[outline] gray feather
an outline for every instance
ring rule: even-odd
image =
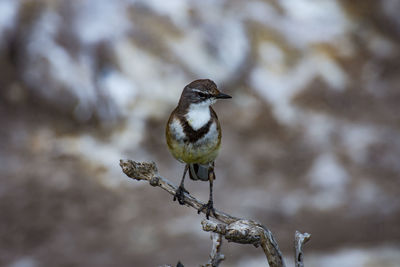
[[[209,165],[191,164],[189,164],[189,175],[192,180],[198,180],[207,181],[209,180],[208,173]]]

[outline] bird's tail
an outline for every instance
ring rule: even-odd
[[[208,181],[209,179],[208,175],[209,165],[193,164],[189,164],[189,175],[192,180],[197,180]]]

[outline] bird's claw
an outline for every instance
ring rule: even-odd
[[[215,210],[213,206],[213,201],[211,200],[209,200],[207,204],[202,205],[202,207],[198,210],[198,214],[203,211],[206,210],[206,218],[209,219],[209,215],[211,214],[215,217],[217,217],[216,212],[215,214]]]
[[[174,201],[178,200],[179,204],[183,205],[185,204],[184,199],[184,193],[190,194],[189,193],[183,186],[179,186],[178,189],[177,189],[175,194],[173,200]]]

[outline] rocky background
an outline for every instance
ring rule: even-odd
[[[231,1],[93,0],[70,1],[54,0],[0,0],[0,265],[14,267],[67,266],[157,266],[181,261],[188,267],[207,262],[211,244],[209,234],[201,231],[201,216],[191,209],[179,206],[170,196],[145,184],[129,180],[120,172],[119,158],[156,161],[161,174],[175,183],[179,182],[184,167],[168,153],[164,139],[164,128],[169,114],[177,103],[182,88],[193,79],[212,78],[222,91],[232,95],[233,99],[215,104],[223,129],[223,147],[216,164],[215,207],[234,215],[256,219],[271,229],[286,257],[288,266],[292,264],[292,243],[295,230],[312,233],[312,241],[305,246],[305,265],[310,266],[400,266],[400,15],[400,1],[269,0]],[[248,246],[224,243],[223,249],[226,259],[221,266],[267,266],[262,250]],[[187,181],[187,189],[198,198],[208,200],[208,183]]]

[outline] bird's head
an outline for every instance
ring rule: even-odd
[[[232,96],[220,92],[217,88],[216,84],[212,80],[206,79],[200,79],[192,82],[185,87],[181,95],[180,104],[185,105],[189,105],[191,104],[208,106],[213,104],[219,99],[228,99]]]

